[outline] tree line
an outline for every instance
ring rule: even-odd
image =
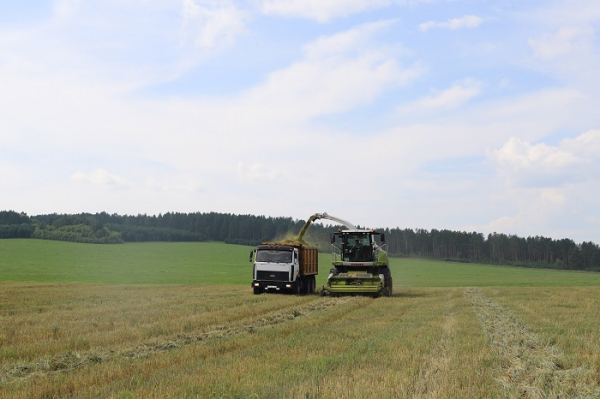
[[[220,241],[233,244],[255,245],[263,241],[274,241],[297,235],[305,221],[284,217],[272,217],[215,213],[185,213],[169,212],[157,215],[123,215],[102,213],[60,214],[49,214],[30,216],[12,211],[0,211],[0,238],[36,238],[90,243],[113,244],[127,242],[162,241]],[[485,236],[481,233],[464,231],[387,228],[377,230],[385,233],[388,253],[393,256],[414,257],[464,262],[470,262],[529,267],[600,271],[600,247],[592,242],[575,243],[572,239],[554,239],[541,236],[527,237],[494,233]],[[329,235],[342,226],[313,224],[305,237],[306,242],[315,243],[323,251],[329,251]]]
[[[600,247],[591,241],[578,244],[571,239],[554,239],[541,236],[520,237],[516,235],[508,235],[500,233],[492,233],[485,236],[481,233],[444,230],[404,229],[385,229],[386,235],[386,241],[390,253],[399,256],[419,257],[451,261],[470,262],[529,267],[600,271]]]

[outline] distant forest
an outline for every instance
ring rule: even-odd
[[[31,216],[13,211],[0,211],[0,238],[30,238],[104,244],[117,244],[127,242],[170,241],[220,241],[232,244],[255,245],[263,241],[272,241],[296,235],[306,221],[283,217],[272,217],[215,213],[168,213],[156,215],[139,214],[135,216],[103,213],[55,214]],[[525,238],[512,235],[493,233],[486,237],[482,233],[461,231],[388,228],[381,228],[377,230],[385,233],[387,248],[391,256],[402,257],[414,257],[462,262],[471,262],[526,267],[600,271],[600,247],[592,242],[575,243],[572,239],[554,239],[538,236]],[[330,251],[329,234],[342,226],[313,224],[305,237],[306,242],[318,245],[322,252]]]

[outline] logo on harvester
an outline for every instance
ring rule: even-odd
[[[274,278],[275,276],[276,275],[272,274],[269,276]]]

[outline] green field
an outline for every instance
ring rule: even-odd
[[[62,282],[74,282],[116,284],[232,284],[249,285],[252,278],[252,267],[248,260],[251,247],[218,243],[131,243],[120,245],[95,245],[54,241],[22,239],[0,240],[0,281]],[[455,287],[478,286],[581,286],[600,285],[600,273],[582,272],[571,272],[456,263],[402,258],[392,258],[390,266],[392,270],[396,287]],[[330,267],[331,254],[321,253],[319,259],[321,270],[318,280],[320,285],[324,285]]]
[[[485,266],[394,258],[391,263],[395,292],[391,298],[297,296],[272,294],[251,295],[250,247],[210,243],[147,243],[116,245],[96,245],[34,240],[0,240],[0,398],[138,398],[159,397],[220,398],[415,398],[600,398],[600,274],[592,273]],[[319,284],[323,284],[329,270],[330,255],[321,254]]]

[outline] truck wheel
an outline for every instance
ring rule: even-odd
[[[310,276],[308,282],[308,290],[307,290],[309,294],[314,294],[316,286],[315,277],[316,276]]]
[[[298,277],[298,278],[296,282],[295,290],[296,295],[302,295],[304,290],[304,286],[302,277]]]
[[[262,293],[262,289],[259,287],[253,287],[253,291],[254,295],[258,295]]]

